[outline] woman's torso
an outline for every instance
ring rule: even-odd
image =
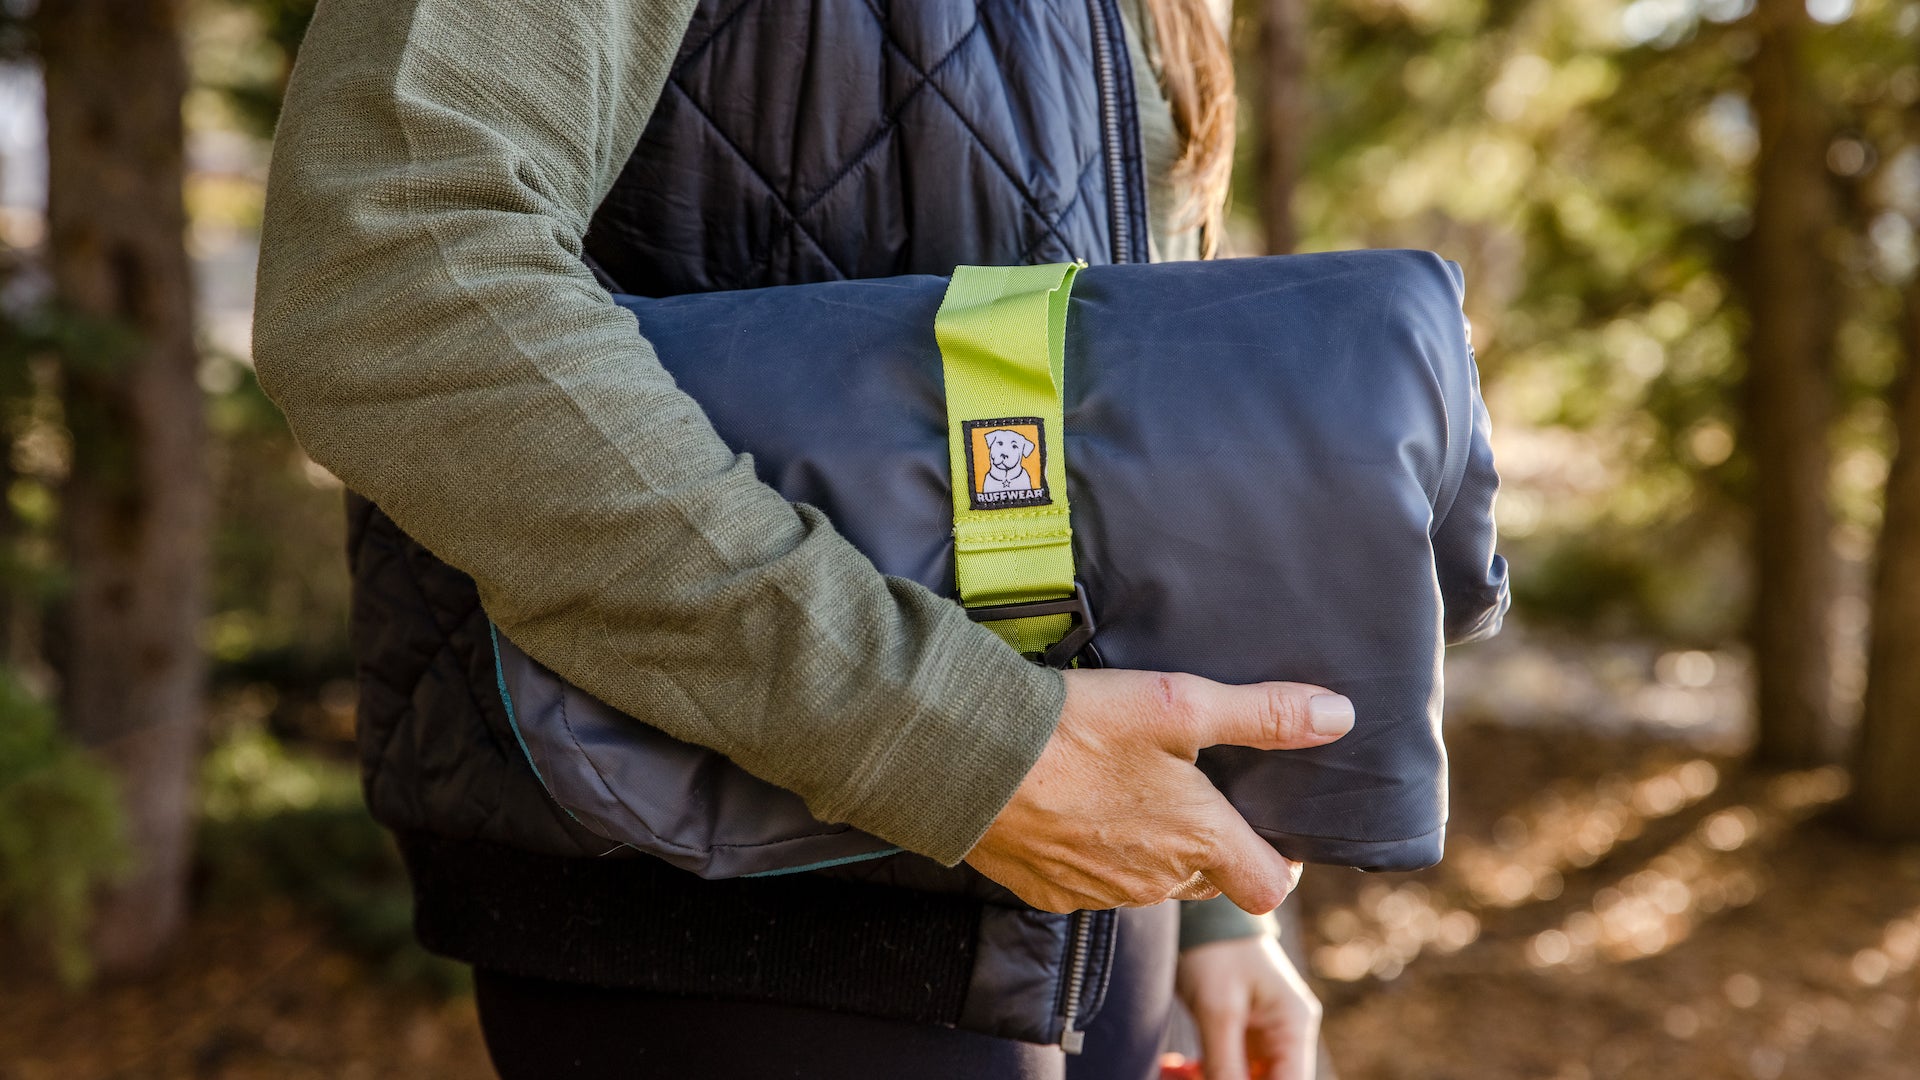
[[[1169,164],[1165,138],[1143,142],[1140,108],[1166,109],[1132,69],[1123,4],[1114,0],[948,0],[874,5],[870,0],[764,3],[706,0],[695,15],[656,113],[586,236],[587,255],[625,291],[654,295],[951,270],[958,263],[1139,261],[1185,243],[1166,230],[1152,238],[1144,149]],[[520,753],[496,688],[487,626],[470,581],[409,540],[369,503],[352,513],[356,648],[362,689],[360,738],[374,815],[400,834],[415,886],[419,934],[430,947],[460,959],[538,977],[737,995],[941,1022],[1042,1042],[1059,1038],[1058,987],[1097,972],[1111,920],[1078,923],[1005,904],[978,904],[982,878],[907,855],[858,870],[860,877],[931,894],[920,900],[883,900],[864,882],[777,879],[711,884],[640,858],[592,859],[610,846],[553,806]],[[908,941],[877,986],[848,987],[781,970],[856,934]],[[676,947],[690,925],[670,912],[697,909],[703,940],[696,956]],[[1171,131],[1162,114],[1146,130]]]

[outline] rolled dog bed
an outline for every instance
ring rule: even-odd
[[[1418,869],[1440,859],[1448,809],[1441,729],[1443,647],[1496,632],[1508,601],[1505,561],[1494,552],[1495,473],[1455,266],[1428,252],[1372,251],[1083,269],[1072,286],[1065,329],[1064,440],[1075,566],[1098,630],[1093,642],[1106,666],[1188,672],[1231,683],[1286,679],[1321,684],[1353,699],[1358,723],[1343,740],[1317,749],[1277,752],[1219,746],[1202,752],[1199,765],[1262,836],[1292,859],[1380,870]],[[948,279],[919,276],[656,298],[620,296],[663,363],[735,450],[751,454],[759,476],[789,499],[814,504],[882,571],[955,596],[954,521],[942,360],[934,329]],[[710,878],[780,873],[887,855],[884,840],[810,817],[799,797],[755,778],[712,751],[676,740],[591,698],[498,637],[500,688],[529,759],[555,799],[592,830]]]

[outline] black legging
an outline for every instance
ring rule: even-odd
[[[1061,1050],[929,1025],[875,1019],[783,1005],[713,1001],[528,979],[485,970],[475,971],[476,1002],[487,1047],[502,1080],[630,1080],[683,1077],[716,1080],[882,1080],[892,1077],[932,1080],[1153,1080],[1170,1013],[1177,937],[1176,904],[1121,913],[1113,977],[1105,1004],[1086,1032],[1084,1054],[1068,1057]]]

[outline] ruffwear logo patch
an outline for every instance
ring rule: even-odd
[[[969,475],[971,479],[970,505],[975,511],[1049,505],[1052,501],[1045,480],[1043,421],[1035,416],[963,421]]]

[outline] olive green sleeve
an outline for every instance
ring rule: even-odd
[[[691,0],[324,0],[299,56],[276,141],[263,235],[254,347],[259,376],[308,452],[446,561],[475,577],[487,613],[527,652],[595,696],[680,738],[719,750],[756,775],[801,794],[817,817],[849,823],[951,864],[966,853],[1013,792],[1051,735],[1066,694],[1060,674],[1027,663],[948,601],[879,572],[813,509],[785,502],[720,440],[696,403],[678,391],[633,322],[581,267],[581,237],[657,102],[694,5]]]
[[[1209,900],[1181,903],[1178,947],[1182,950],[1219,941],[1277,934],[1277,920],[1271,915],[1258,916],[1246,913],[1223,895]]]

